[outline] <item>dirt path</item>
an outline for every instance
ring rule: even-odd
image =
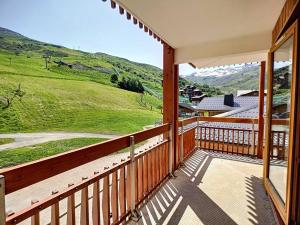
[[[0,134],[0,138],[11,138],[15,139],[15,141],[11,143],[0,145],[0,151],[12,149],[21,147],[30,146],[47,142],[52,141],[67,139],[78,138],[99,138],[110,139],[118,137],[118,135],[101,134],[89,133],[79,133],[57,132],[51,132],[47,133],[42,132],[40,133],[24,133],[4,134]]]

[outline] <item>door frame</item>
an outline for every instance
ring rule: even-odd
[[[298,49],[299,45],[298,40],[298,21],[295,21],[289,28],[274,45],[270,50],[268,56],[268,71],[269,73],[267,85],[267,103],[266,126],[266,150],[264,153],[264,184],[267,192],[271,198],[278,212],[282,219],[285,224],[289,224],[290,219],[292,190],[293,184],[293,174],[294,160],[295,152],[298,146],[295,146],[296,140],[296,123],[297,119],[296,117],[297,113],[295,109],[297,102],[296,96],[297,96],[299,84],[299,79],[297,75],[298,59]],[[286,204],[280,198],[269,178],[269,167],[270,161],[269,157],[270,153],[271,124],[271,110],[272,106],[273,86],[272,88],[273,78],[274,52],[284,44],[290,37],[293,37],[293,53],[292,57],[293,61],[292,68],[291,96],[291,104],[290,115],[289,131],[288,161],[287,176],[286,199]]]

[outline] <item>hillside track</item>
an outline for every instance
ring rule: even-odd
[[[119,137],[119,135],[107,134],[90,133],[68,132],[42,132],[38,133],[18,133],[4,134],[0,134],[0,138],[13,138],[14,142],[2,145],[0,145],[0,151],[12,149],[40,144],[45,143],[51,141],[63,140],[67,139],[80,138],[96,138],[111,139]]]

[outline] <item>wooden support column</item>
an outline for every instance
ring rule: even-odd
[[[169,123],[172,125],[173,133],[172,137],[173,143],[173,169],[174,171],[178,155],[177,154],[177,144],[178,122],[178,96],[179,92],[178,88],[179,76],[179,70],[178,65],[174,65],[174,58],[175,52],[173,48],[166,44],[164,44],[163,47],[163,123]]]
[[[259,86],[259,100],[258,119],[258,144],[257,148],[258,150],[257,154],[258,158],[262,158],[263,154],[263,148],[264,130],[264,97],[265,97],[264,93],[265,83],[265,72],[266,62],[264,61],[263,60],[260,64]]]

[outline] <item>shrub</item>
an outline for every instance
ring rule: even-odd
[[[112,74],[110,79],[111,83],[118,83],[118,76],[116,74]]]
[[[123,89],[139,93],[144,93],[144,88],[141,82],[137,79],[135,79],[127,77],[123,77],[121,81],[118,82],[118,86]]]

